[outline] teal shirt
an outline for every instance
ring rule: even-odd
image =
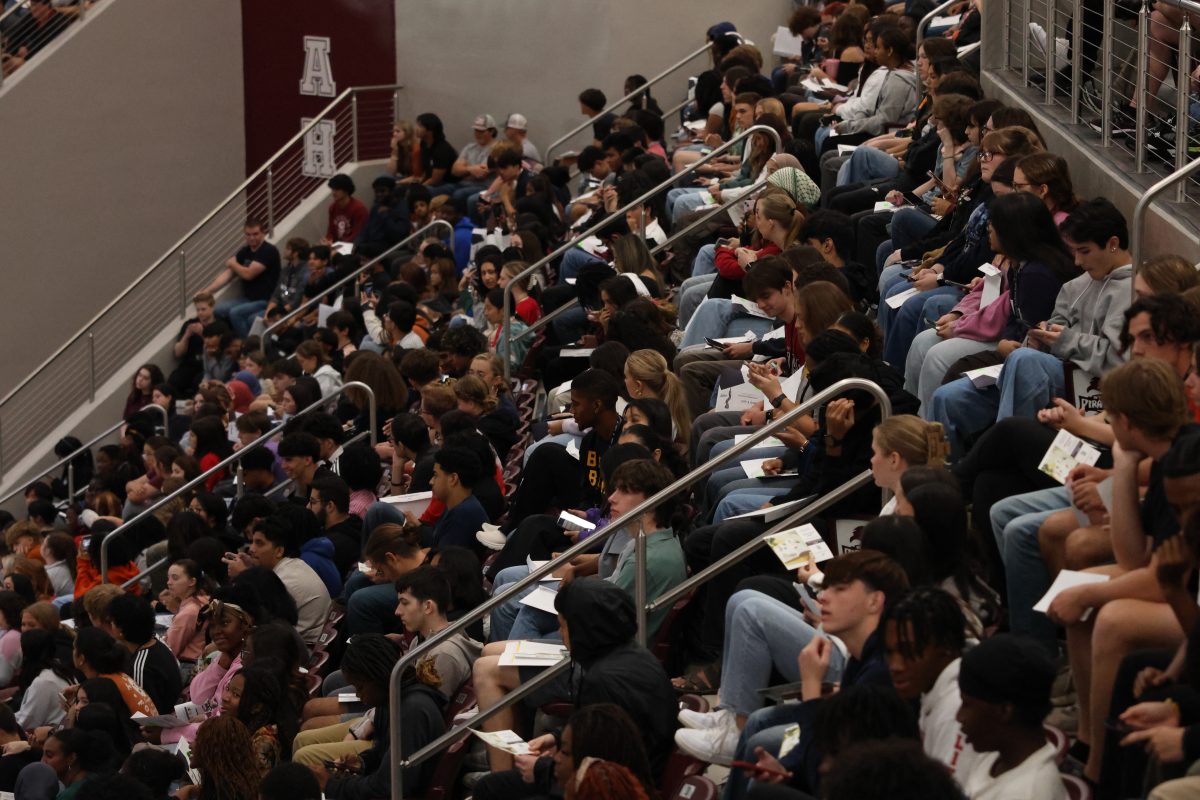
[[[681,544],[671,529],[667,528],[646,533],[646,583],[648,600],[653,601],[686,579],[686,566]],[[636,579],[635,542],[632,537],[621,554],[611,579],[613,583],[636,597],[635,587]],[[648,641],[653,641],[661,625],[671,610],[669,605],[652,612],[648,617]]]

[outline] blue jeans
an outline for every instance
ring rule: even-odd
[[[957,288],[947,286],[936,288],[909,298],[899,309],[892,310],[885,334],[884,360],[900,370],[906,362],[908,350],[918,330],[925,302],[935,296],[945,296],[962,297]],[[894,287],[889,293],[889,297],[910,288],[906,285]]]
[[[767,752],[777,757],[781,748],[786,730],[797,721],[797,704],[781,704],[759,709],[749,716],[739,738],[734,759],[756,762],[755,752],[757,747],[761,747]],[[739,800],[744,797],[748,789],[749,781],[744,770],[732,769],[722,794],[722,800]],[[833,653],[841,652],[835,646]]]
[[[942,385],[934,391],[929,405],[921,409],[922,414],[927,420],[941,422],[949,440],[951,461],[955,461],[965,455],[967,440],[995,422],[999,400],[999,392],[995,386],[977,390],[968,378],[961,378],[950,383]]]
[[[377,501],[369,506],[363,517],[364,530],[368,536],[378,526],[384,524],[397,524],[403,526],[406,520],[402,512],[390,504]]]
[[[723,489],[729,484],[748,479],[745,471],[737,461],[733,466],[720,469],[711,474],[706,482],[705,495],[705,508],[713,509],[724,495]],[[775,458],[783,456],[788,450],[775,446],[754,447],[741,456],[741,461],[763,458]],[[710,458],[714,458],[734,446],[734,439],[727,439],[716,444],[712,449]]]
[[[706,190],[700,190],[680,195],[674,203],[672,210],[672,226],[677,229],[682,225],[681,220],[686,214],[711,202]]]
[[[908,269],[897,264],[892,264],[881,269],[878,285],[880,300],[878,307],[877,323],[882,331],[887,331],[890,324],[891,317],[895,312],[883,300],[887,298],[896,286],[902,287],[894,291],[898,292],[906,290],[911,285],[903,276],[908,273]],[[890,246],[890,242],[885,242],[881,249],[885,246]]]
[[[349,597],[346,614],[347,634],[352,635],[363,633],[384,633],[393,628],[390,623],[397,606],[397,594],[394,584],[390,582],[374,584],[358,589]]]
[[[666,207],[667,215],[673,217],[676,203],[683,197],[694,194],[698,195],[704,189],[700,187],[680,187],[668,190],[666,201]]]
[[[1033,605],[1045,594],[1051,583],[1038,543],[1038,529],[1055,512],[1071,506],[1070,494],[1065,486],[1008,497],[994,504],[990,510],[991,525],[1005,568],[1009,607],[1009,623],[1013,633],[1029,636],[1045,646],[1051,655],[1057,656],[1057,641],[1056,628],[1046,615],[1032,610]]]
[[[747,314],[738,306],[734,306],[731,300],[720,298],[706,298],[692,315],[687,325],[680,348],[705,344],[705,338],[720,338],[741,336],[748,331],[754,331],[759,337],[777,327],[775,321]]]
[[[558,284],[566,283],[568,278],[575,278],[581,268],[589,263],[604,263],[602,259],[596,257],[581,248],[575,247],[564,253],[558,272]]]
[[[588,330],[587,312],[581,305],[576,305],[561,314],[550,322],[558,342],[565,343],[577,342]]]
[[[800,651],[819,633],[803,619],[801,612],[759,592],[743,590],[735,593],[727,603],[725,614],[726,622],[721,687],[721,704],[739,714],[750,714],[763,706],[763,699],[757,690],[766,686],[773,666],[788,682],[799,681],[799,675],[797,659]],[[836,680],[844,668],[844,658],[839,648],[833,647],[831,653],[830,666],[827,680]]]
[[[995,348],[996,342],[982,342],[956,337],[943,340],[933,328],[921,331],[915,338],[908,352],[905,370],[905,389],[919,399],[923,408],[929,406],[934,391],[940,386],[947,371],[958,359],[972,354]]]
[[[708,275],[717,275],[717,269],[715,263],[715,252],[716,246],[713,244],[706,244],[699,249],[693,261],[691,273],[691,277],[696,277]]]
[[[876,148],[861,146],[851,153],[849,159],[840,166],[837,178],[837,186],[859,183],[865,183],[875,180],[893,178],[899,174],[899,163],[895,158]]]
[[[455,188],[451,195],[451,201],[457,211],[464,216],[470,216],[470,210],[474,207],[469,204],[472,197],[480,194],[487,189],[489,184],[485,183],[464,182],[457,183],[457,188]]]
[[[714,524],[718,524],[731,517],[759,509],[766,503],[787,494],[791,489],[795,482],[789,482],[782,479],[771,483],[780,483],[779,487],[762,485],[751,488],[735,488],[724,496],[719,502],[713,517]]]
[[[1000,396],[997,419],[1002,419],[1011,416],[1035,416],[1038,411],[1049,406],[1055,397],[1064,396],[1066,388],[1063,362],[1051,354],[1030,348],[1020,348],[1009,356],[1000,377]]]
[[[707,297],[710,289],[716,278],[716,274],[704,274],[687,278],[680,286],[677,294],[678,320],[678,325],[681,329],[685,329],[695,311]]]
[[[244,338],[248,336],[254,320],[258,316],[267,308],[268,301],[248,300],[239,298],[219,302],[214,310],[215,315],[228,319],[233,330],[239,337]]]
[[[892,250],[905,247],[920,241],[937,225],[937,220],[927,213],[912,207],[902,207],[893,214],[889,231],[891,235]]]
[[[965,377],[941,387],[933,395],[929,419],[943,423],[950,441],[952,457],[956,459],[963,454],[965,440],[994,422],[1012,416],[1031,417],[1065,392],[1065,379],[1062,362],[1052,355],[1024,346],[1012,352],[1006,360],[997,385],[978,391]]]
[[[832,127],[822,125],[815,130],[814,137],[814,150],[818,155],[822,153],[823,145],[827,138],[834,132]]]
[[[525,607],[520,604],[520,599],[533,592],[538,586],[534,585],[525,589],[514,598],[492,610],[490,617],[490,630],[489,637],[491,641],[504,641],[514,638],[531,638],[513,635],[514,624]],[[507,588],[509,584],[515,583],[529,574],[528,566],[519,565],[500,570],[495,577],[492,594],[495,596]],[[558,625],[555,619],[555,631]]]

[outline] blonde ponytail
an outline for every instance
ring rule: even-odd
[[[922,465],[943,466],[949,453],[949,445],[941,423],[928,422],[914,415],[896,415],[883,420],[875,429],[875,437],[879,447],[886,453],[898,453],[909,467]]]
[[[685,441],[690,437],[691,419],[690,410],[685,391],[680,379],[671,371],[665,358],[657,350],[643,349],[631,353],[625,364],[626,372],[636,380],[646,385],[655,396],[666,404],[671,415],[678,439]]]

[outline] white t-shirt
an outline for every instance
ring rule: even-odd
[[[965,792],[970,800],[1066,800],[1067,795],[1056,763],[1056,751],[1053,745],[1047,743],[1018,766],[995,777],[990,774],[999,754],[994,752],[983,754],[961,781]]]
[[[928,756],[948,766],[952,775],[961,776],[969,774],[981,756],[966,742],[956,718],[961,704],[961,695],[958,684],[958,678],[961,659],[956,659],[945,668],[929,691],[921,697],[919,723],[924,749]]]

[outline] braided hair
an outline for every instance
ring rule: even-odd
[[[256,657],[251,665],[244,667],[239,673],[243,680],[243,689],[236,716],[253,735],[262,728],[273,725],[277,728],[282,760],[290,758],[292,742],[298,732],[300,712],[291,700],[281,676],[287,672],[286,664],[271,657]]]
[[[888,605],[880,623],[881,628],[890,622],[895,623],[897,650],[906,658],[918,658],[931,644],[957,658],[965,647],[965,633],[966,621],[959,601],[945,590],[931,586],[919,586]]]
[[[260,774],[254,754],[251,734],[243,723],[232,715],[221,715],[205,720],[199,727],[192,752],[192,762],[201,773],[201,797],[205,800],[257,800]]]

